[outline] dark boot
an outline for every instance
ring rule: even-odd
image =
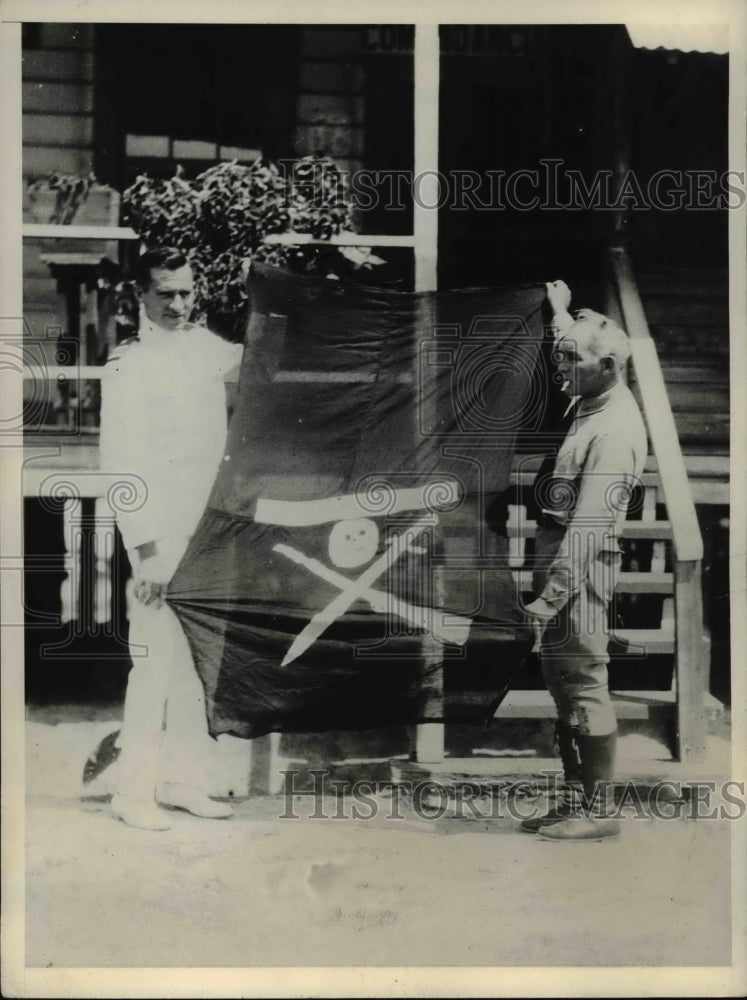
[[[542,838],[556,840],[599,840],[618,836],[620,832],[620,821],[608,817],[614,812],[614,790],[613,781],[617,733],[602,736],[590,736],[578,733],[577,740],[580,754],[584,796],[584,808],[581,812],[539,831]]]
[[[577,727],[558,722],[555,729],[556,745],[563,767],[565,787],[560,789],[554,805],[540,815],[526,819],[520,825],[521,829],[527,832],[537,832],[540,828],[554,824],[568,817],[578,810],[581,804],[582,782],[582,773],[578,740],[579,732]]]

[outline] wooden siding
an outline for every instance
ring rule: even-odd
[[[22,55],[22,108],[23,172],[24,182],[45,177],[54,172],[88,175],[93,167],[93,84],[94,50],[92,25],[60,24],[39,24],[35,48],[24,48]],[[61,249],[54,240],[24,240],[23,262],[24,318],[29,332],[49,361],[54,353],[54,342],[59,335],[67,333],[65,304],[47,267],[40,259],[41,254]],[[27,223],[40,221],[33,216],[29,199],[23,198],[23,222]]]
[[[363,37],[361,28],[333,28],[305,27],[301,34],[299,77],[299,88],[296,105],[296,125],[293,146],[299,155],[318,153],[332,156],[344,170],[352,172],[362,167],[365,148],[365,102],[362,93],[365,83],[365,71],[363,63]]]

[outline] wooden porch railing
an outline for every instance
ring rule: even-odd
[[[633,367],[667,510],[674,559],[674,655],[675,661],[677,749],[680,760],[694,762],[704,757],[706,740],[705,675],[701,578],[703,544],[684,461],[655,344],[650,333],[628,255],[623,248],[611,248],[610,253],[611,279],[607,309],[627,331],[631,341]]]

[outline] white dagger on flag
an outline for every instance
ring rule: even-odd
[[[366,600],[370,603],[374,593],[371,589],[374,582],[393,565],[398,558],[412,547],[417,537],[428,527],[437,523],[437,516],[431,513],[421,519],[400,534],[393,537],[388,544],[387,551],[355,580],[350,580],[323,567],[321,572],[311,564],[317,560],[307,560],[290,547],[279,545],[274,548],[297,562],[303,561],[314,572],[339,585],[337,580],[332,580],[333,575],[346,583],[343,590],[323,609],[314,615],[297,636],[289,648],[281,664],[285,666],[303,654],[323,633],[342,614],[359,598]],[[464,642],[471,620],[453,615],[454,632],[450,634],[450,641]],[[417,610],[399,601],[405,617],[411,620],[410,609],[414,614]],[[399,613],[394,605],[390,608],[395,613]]]

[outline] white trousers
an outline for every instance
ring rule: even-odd
[[[196,672],[187,640],[175,614],[166,603],[159,607],[134,601],[130,614],[130,648],[133,664],[128,679],[124,710],[124,719],[120,737],[121,752],[116,790],[119,794],[151,800],[160,782],[175,782],[207,790],[209,761],[213,751],[213,742],[208,733],[203,686]]]

